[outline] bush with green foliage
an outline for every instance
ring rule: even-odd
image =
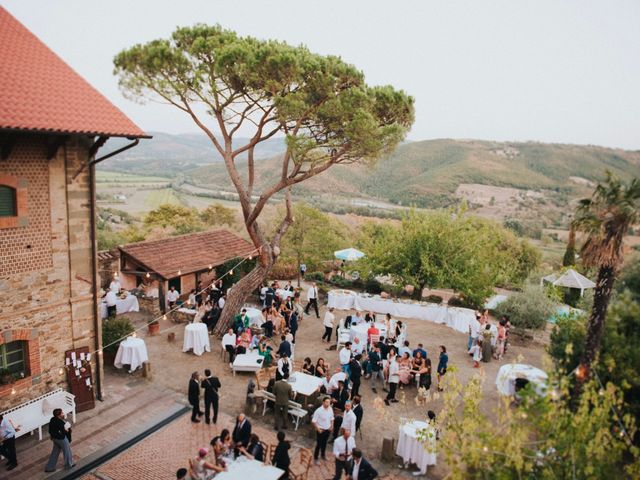
[[[103,351],[114,354],[117,352],[120,342],[133,333],[135,328],[127,317],[117,317],[115,318],[105,319],[102,323],[102,337]]]
[[[466,298],[462,296],[455,295],[450,297],[447,303],[448,306],[465,308],[475,309],[479,308],[479,305],[470,301]]]
[[[369,278],[371,279],[365,279],[363,282],[363,286],[364,290],[368,293],[374,294],[378,294],[382,292],[382,285],[379,281],[374,278]]]
[[[627,260],[620,272],[620,274],[615,284],[617,292],[621,292],[628,290],[635,302],[640,302],[640,256],[636,255]]]
[[[442,297],[438,295],[431,294],[424,298],[425,301],[430,303],[441,304],[443,301],[443,297]]]
[[[546,294],[544,288],[538,285],[526,285],[522,292],[517,292],[511,295],[503,302],[497,306],[495,312],[498,317],[508,316],[515,333],[523,334],[527,330],[536,330],[543,329],[548,321],[556,311],[556,305]]]
[[[612,382],[623,390],[625,400],[631,413],[640,419],[640,350],[640,304],[634,300],[631,292],[627,290],[615,297],[609,308],[604,334],[599,355],[599,360],[595,368],[603,383]],[[548,352],[557,367],[567,373],[576,368],[583,353],[585,344],[587,319],[586,315],[578,316],[560,317],[551,332]]]
[[[306,274],[305,276],[305,280],[310,281],[320,282],[324,281],[325,278],[324,273],[315,271],[317,272],[311,272]]]

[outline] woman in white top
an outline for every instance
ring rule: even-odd
[[[479,368],[479,362],[481,361],[482,357],[482,350],[481,345],[482,339],[478,338],[472,347],[469,349],[468,353],[473,356],[474,365],[472,366],[475,368]]]
[[[207,461],[205,458],[209,451],[205,448],[200,448],[198,454],[194,459],[190,460],[190,463],[192,478],[200,480],[209,480],[218,472],[223,471],[222,468]]]

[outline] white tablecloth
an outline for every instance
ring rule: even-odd
[[[121,368],[125,365],[130,365],[130,370],[135,370],[140,367],[141,367],[144,362],[148,361],[148,352],[144,340],[140,338],[129,337],[121,342],[118,349],[114,363],[115,368]]]
[[[368,330],[371,324],[367,323],[362,323],[351,327],[350,330],[351,341],[358,337],[362,345],[366,345],[368,340]],[[380,331],[380,335],[386,337],[386,328],[385,324],[381,323],[375,323],[375,325],[378,329]]]
[[[293,296],[295,294],[294,293],[288,290],[282,289],[276,289],[276,293],[280,298],[284,300],[285,299]]]
[[[139,304],[138,300],[136,296],[130,294],[122,300],[119,296],[116,302],[116,310],[117,314],[120,314],[130,312],[139,312]],[[106,302],[102,301],[100,305],[101,313],[101,318],[107,318],[108,314],[107,306]]]
[[[328,295],[328,308],[335,308],[341,310],[346,310],[354,308],[354,304],[356,293],[352,291],[348,290],[331,290]]]
[[[367,297],[351,292],[347,294],[342,291],[330,291],[328,305],[338,309],[346,310],[353,309],[384,314],[388,313],[395,317],[421,319],[443,324],[463,333],[468,333],[469,324],[475,317],[475,312],[470,309],[433,304],[403,303],[394,301],[390,299],[384,299],[378,296]]]
[[[427,466],[436,464],[436,449],[435,431],[425,422],[419,421],[415,421],[399,427],[399,437],[396,454],[403,458],[403,462],[408,462],[415,463],[423,474],[426,474]],[[430,428],[432,433],[433,438],[429,443],[429,447],[418,441],[416,431],[424,428]]]
[[[260,310],[256,308],[246,307],[246,312],[250,320],[250,325],[255,325],[259,326],[263,323],[264,319],[261,310]]]
[[[263,357],[259,355],[257,350],[244,354],[240,354],[236,356],[232,365],[232,369],[235,375],[235,371],[256,372],[261,369],[263,361]]]
[[[499,369],[496,380],[496,385],[499,392],[503,395],[509,396],[515,394],[515,382],[516,378],[525,378],[534,384],[535,391],[542,396],[546,389],[546,382],[548,378],[547,374],[543,371],[530,365],[520,364],[505,364]]]
[[[294,392],[301,395],[308,396],[314,393],[319,387],[323,385],[323,379],[300,372],[295,372],[289,377],[289,382],[291,385]]]
[[[273,466],[262,463],[255,460],[250,460],[242,456],[227,465],[227,471],[218,473],[215,477],[216,480],[278,480],[284,473],[284,471]]]
[[[184,335],[183,352],[186,352],[192,349],[194,354],[199,356],[203,354],[205,351],[210,352],[210,341],[206,324],[202,323],[192,323],[186,325]]]

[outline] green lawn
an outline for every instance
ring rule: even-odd
[[[155,190],[151,190],[145,198],[144,202],[147,207],[151,210],[156,208],[164,204],[171,204],[180,205],[184,203],[180,199],[176,194],[173,189],[167,188],[168,189]]]

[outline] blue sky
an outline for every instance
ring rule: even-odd
[[[392,84],[416,97],[416,121],[409,139],[464,138],[591,144],[640,150],[640,1],[499,0],[437,1],[308,1],[304,2],[267,0],[205,1],[161,1],[0,0],[0,5],[6,8],[144,129],[174,133],[197,131],[189,119],[172,107],[156,104],[139,105],[123,98],[113,74],[112,60],[117,51],[137,43],[168,36],[177,27],[201,22],[219,23],[244,35],[283,40],[293,44],[304,44],[318,53],[339,55],[362,70],[370,84]]]

